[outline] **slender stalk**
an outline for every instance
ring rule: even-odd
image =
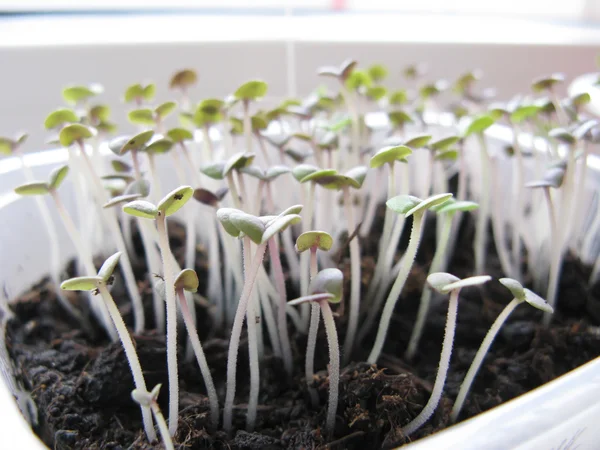
[[[351,93],[342,81],[341,84],[341,93],[344,101],[350,113],[351,121],[351,131],[352,135],[351,140],[351,144],[352,154],[350,155],[351,161],[355,162],[358,161],[360,150],[360,128],[358,108],[354,101]],[[354,163],[349,166],[355,165]]]
[[[523,156],[518,140],[519,133],[517,127],[513,124],[513,146],[515,154],[515,180],[513,184],[513,194],[515,197],[515,205],[516,211],[513,212],[512,245],[512,265],[514,274],[511,276],[517,280],[522,280],[521,265],[521,251],[522,247],[521,242],[522,215],[524,214],[524,208],[523,187],[525,184]]]
[[[499,257],[502,269],[505,274],[513,274],[514,270],[511,263],[510,253],[506,245],[507,241],[505,234],[505,227],[502,218],[503,214],[499,209],[505,205],[502,199],[502,186],[499,184],[497,162],[495,159],[490,161],[491,177],[491,191],[491,222],[492,226],[494,243]]]
[[[361,267],[360,262],[360,250],[358,236],[354,236],[350,243],[351,273],[351,287],[350,308],[347,332],[344,344],[344,364],[346,364],[351,360],[353,347],[356,336],[360,306]],[[344,203],[346,214],[348,230],[350,236],[355,230],[354,212],[352,205],[349,186],[343,187]]]
[[[484,135],[480,133],[478,136],[480,145],[481,177],[481,195],[479,213],[477,217],[475,237],[475,273],[484,273],[485,269],[486,255],[487,231],[487,227],[489,215],[490,173],[490,164],[489,155]]]
[[[401,268],[389,294],[386,300],[379,326],[375,342],[367,361],[371,364],[375,364],[380,356],[390,323],[394,308],[408,277],[416,256],[422,233],[422,227],[424,212],[417,212],[413,217],[413,221],[409,243],[408,247],[403,257]]]
[[[259,354],[258,346],[259,344],[257,333],[257,319],[255,306],[257,297],[260,293],[256,292],[251,292],[247,307],[246,315],[250,372],[250,389],[247,409],[246,428],[247,432],[253,432],[256,419],[259,391],[260,387]],[[243,256],[244,272],[246,279],[249,275],[251,262],[251,239],[246,235],[243,240]],[[260,286],[257,290],[260,290]]]
[[[227,381],[226,396],[223,415],[223,426],[226,432],[230,434],[232,427],[233,405],[235,396],[236,384],[237,360],[240,339],[244,319],[258,270],[261,266],[266,248],[266,243],[259,245],[255,252],[255,255],[248,272],[237,308],[231,333],[227,365]]]
[[[178,423],[179,403],[178,369],[177,362],[177,308],[175,296],[174,282],[175,270],[169,244],[166,218],[163,213],[160,213],[156,220],[159,239],[159,245],[163,264],[166,294],[167,354],[167,364],[169,384],[169,430],[171,435],[174,436],[177,430]]]
[[[485,337],[475,356],[475,357],[460,387],[459,392],[452,409],[451,416],[451,421],[455,422],[459,415],[467,395],[484,359],[496,336],[504,323],[512,312],[521,302],[515,298],[508,304],[494,322]]]
[[[105,283],[100,281],[97,286],[100,294],[113,322],[124,350],[132,374],[136,389],[147,393],[146,385],[141,365],[134,344],[121,315]],[[150,443],[156,440],[156,435],[154,430],[150,408],[141,406],[142,415],[145,432]]]
[[[169,433],[168,427],[164,417],[157,402],[153,401],[151,405],[151,409],[155,420],[157,424],[164,444],[165,450],[174,450],[174,445],[171,437]]]
[[[156,171],[155,159],[155,155],[151,153],[148,153],[148,160],[152,182],[152,191],[154,200],[157,202],[162,198],[162,192],[160,184],[160,178]]]
[[[361,228],[360,232],[360,236],[364,238],[364,237],[368,236],[371,231],[372,227],[376,214],[376,210],[380,199],[379,195],[379,191],[380,185],[378,182],[381,176],[382,169],[381,167],[377,169],[377,173],[371,181],[370,190],[368,198],[368,205],[365,209],[364,218]]]
[[[89,276],[94,276],[96,273],[96,269],[93,263],[93,259],[89,249],[85,246],[80,234],[75,225],[72,219],[61,200],[57,192],[51,188],[50,194],[55,204],[57,211],[72,242],[75,247],[80,262]],[[90,297],[90,302],[95,313],[100,320],[107,333],[113,342],[118,339],[117,331],[111,321],[107,307],[104,303],[96,301],[94,297]]]
[[[222,327],[224,320],[223,282],[221,268],[221,250],[219,244],[217,219],[213,216],[209,216],[208,232],[209,234],[209,272],[208,289],[209,299],[214,301],[216,309],[215,316],[215,327],[219,329]]]
[[[140,219],[137,221],[145,253],[146,262],[150,272],[148,278],[152,286],[152,274],[159,274],[161,271],[161,266],[160,257],[155,246],[155,242],[148,229],[152,225],[148,220]],[[155,327],[160,334],[165,333],[165,304],[164,300],[156,289],[152,289],[154,317]]]
[[[252,152],[252,128],[251,117],[249,111],[249,100],[243,100],[243,126],[245,138],[246,152]]]
[[[328,341],[330,362],[329,369],[329,397],[326,424],[326,428],[329,435],[333,435],[338,402],[340,367],[340,360],[338,338],[335,323],[331,309],[327,300],[321,300],[319,303],[322,313]]]
[[[314,358],[318,333],[320,314],[320,308],[317,302],[311,304],[310,315],[310,324],[308,334],[305,367],[305,377],[309,393],[310,393],[312,406],[316,408],[318,404],[318,394],[315,388],[312,386],[314,381]],[[311,279],[315,277],[318,271],[317,264],[317,251],[316,247],[310,248],[310,256],[311,264],[310,275]]]
[[[280,342],[281,346],[284,365],[286,371],[291,378],[293,367],[291,347],[288,332],[286,310],[287,297],[285,285],[285,281],[279,253],[276,239],[274,235],[268,242],[269,251],[275,284],[279,294],[279,300],[277,304],[277,322]]]
[[[234,181],[232,172],[229,172],[226,177],[229,190],[231,194],[230,196],[232,199],[235,208],[240,209],[242,208],[242,204],[240,196],[237,189],[235,181]]]
[[[179,304],[185,325],[187,329],[191,341],[195,356],[203,377],[209,400],[211,415],[211,419],[212,425],[217,428],[219,420],[219,408],[217,392],[215,388],[210,370],[201,344],[195,324],[190,312],[183,290],[177,292],[179,300]]]
[[[281,233],[281,237],[286,260],[288,264],[290,276],[293,282],[297,285],[300,281],[300,264],[297,253],[295,251],[292,235],[292,227],[288,227]],[[267,200],[267,204],[270,212],[275,211],[275,205],[273,199],[272,182],[267,182],[266,186]]]
[[[560,273],[562,265],[565,245],[569,237],[569,226],[570,216],[574,191],[573,189],[575,166],[575,154],[574,149],[568,148],[568,161],[564,177],[561,195],[560,212],[560,222],[555,214],[556,222],[555,237],[552,241],[552,251],[550,265],[550,277],[548,283],[547,302],[554,308],[557,299],[560,282]],[[548,326],[553,316],[549,313],[544,313],[543,324]]]
[[[432,290],[425,287],[422,292],[416,320],[405,355],[405,359],[409,361],[413,359],[417,350],[424,328],[425,323],[429,309],[432,294]],[[452,227],[452,220],[455,213],[447,213],[443,215],[441,238],[438,243],[428,274],[444,271],[446,261],[445,256],[448,245]]]
[[[445,382],[449,366],[456,324],[456,320],[458,304],[458,300],[460,289],[456,289],[451,293],[449,302],[447,318],[444,337],[438,370],[431,395],[427,403],[419,415],[403,428],[403,434],[408,437],[422,426],[433,414],[439,403]]]

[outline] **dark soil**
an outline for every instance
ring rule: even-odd
[[[447,302],[434,302],[417,358],[412,363],[402,360],[413,325],[420,294],[434,250],[434,220],[429,220],[417,262],[397,307],[379,366],[356,362],[342,369],[335,436],[327,442],[323,429],[328,391],[326,343],[322,326],[318,344],[316,385],[322,404],[313,410],[302,376],[306,336],[292,335],[296,378],[287,380],[280,361],[267,354],[261,366],[261,389],[256,432],[246,433],[245,428],[245,403],[248,392],[247,346],[242,342],[238,370],[239,374],[234,436],[230,440],[223,432],[210,430],[204,385],[195,361],[184,362],[184,339],[180,343],[180,426],[175,440],[179,449],[213,448],[222,449],[294,449],[333,448],[364,449],[389,448],[407,442],[400,429],[419,413],[429,397],[439,360]],[[67,317],[56,302],[49,281],[44,280],[13,303],[15,316],[7,325],[6,343],[19,379],[31,393],[39,411],[39,423],[35,430],[48,446],[58,449],[137,449],[160,448],[161,444],[148,445],[143,434],[139,409],[129,397],[134,384],[120,343],[110,344],[99,328],[90,333]],[[558,309],[552,326],[546,330],[539,326],[540,313],[526,306],[519,306],[497,338],[478,375],[460,419],[468,418],[528,391],[600,355],[600,286],[586,287],[589,270],[570,257],[564,265]],[[510,299],[508,291],[495,280],[481,289],[466,289],[462,294],[451,366],[442,401],[433,418],[411,438],[417,439],[447,427],[452,402],[475,353],[491,323]],[[222,402],[226,375],[227,331],[213,329],[206,309],[200,304],[197,309],[201,338]],[[148,386],[167,385],[165,338],[152,331],[134,336]],[[449,267],[451,272],[460,277],[472,274],[472,222],[466,221],[461,229],[457,250]],[[369,281],[376,242],[362,242],[364,285]],[[113,291],[128,325],[133,318],[118,279]],[[171,223],[172,245],[177,256],[182,257],[183,228]],[[146,321],[152,322],[150,287],[146,281],[139,282],[147,308]],[[496,280],[501,274],[493,246],[489,247],[489,272]],[[358,360],[365,357],[375,336],[371,334],[353,356]],[[206,261],[201,250],[196,264],[200,276],[206,273]],[[340,255],[343,267],[349,271],[349,259],[346,251]],[[166,412],[167,389],[162,390],[160,402]],[[343,341],[344,318],[338,317],[338,327]],[[142,266],[136,268],[140,281],[145,270]],[[82,297],[74,295],[71,300],[81,303]]]

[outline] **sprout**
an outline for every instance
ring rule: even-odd
[[[166,218],[179,210],[192,197],[194,190],[189,186],[181,186],[168,194],[156,205],[146,201],[138,200],[123,205],[123,211],[130,215],[156,221],[166,289],[166,297],[167,347],[167,361],[169,381],[169,430],[171,435],[175,435],[178,426],[179,398],[177,356],[177,307],[175,295],[175,276],[174,259],[170,249]]]
[[[158,129],[161,125],[165,118],[173,112],[178,105],[172,101],[168,101],[159,105],[153,109],[147,108],[136,109],[129,112],[128,114],[128,118],[131,123],[135,124],[152,126]]]
[[[427,403],[421,412],[408,424],[402,430],[405,436],[409,436],[419,429],[432,416],[440,401],[448,370],[450,361],[455,330],[458,305],[459,294],[462,288],[481,285],[492,279],[488,276],[478,276],[462,279],[462,280],[448,273],[442,273],[439,272],[430,274],[426,279],[430,287],[443,294],[450,294],[449,304],[442,348],[438,369],[431,395]]]
[[[39,196],[49,194],[54,202],[56,209],[63,224],[76,250],[80,262],[83,266],[88,275],[96,274],[96,270],[93,263],[93,257],[83,240],[72,219],[64,205],[57,191],[69,172],[68,164],[58,167],[51,172],[48,181],[44,182],[40,181],[33,181],[20,186],[14,189],[15,193],[25,196]],[[92,307],[95,313],[112,340],[118,339],[117,332],[111,323],[106,307],[101,303],[91,301]]]
[[[356,223],[354,217],[354,212],[350,195],[350,187],[357,189],[361,188],[368,169],[363,166],[358,166],[350,170],[343,175],[335,173],[334,175],[323,175],[322,172],[315,172],[305,177],[302,182],[313,180],[328,189],[338,189],[342,190],[344,201],[344,205],[349,237],[355,232]],[[348,362],[352,355],[352,351],[356,336],[355,336],[358,323],[360,304],[360,294],[361,272],[359,239],[356,237],[350,240],[351,280],[350,311],[348,321],[348,326],[344,344],[344,356],[345,362]]]
[[[120,260],[121,253],[117,252],[106,260],[98,272],[96,276],[77,277],[66,280],[61,285],[61,289],[73,291],[90,291],[94,293],[99,293],[108,311],[116,329],[127,358],[136,388],[141,391],[146,392],[146,385],[143,373],[137,353],[134,344],[121,315],[108,289],[108,285],[112,284],[113,273]],[[141,405],[144,428],[149,442],[153,442],[156,438],[150,410],[147,405]]]
[[[330,361],[329,366],[329,396],[326,426],[329,435],[333,434],[338,401],[340,360],[338,338],[334,318],[329,303],[337,304],[341,302],[343,294],[343,274],[339,269],[329,268],[321,271],[312,279],[309,291],[309,295],[295,299],[287,304],[296,305],[308,302],[313,302],[318,304],[322,313],[327,335],[329,350]]]
[[[434,206],[445,202],[451,198],[452,194],[448,193],[433,196],[424,200],[408,195],[402,195],[389,199],[386,203],[387,207],[391,209],[398,214],[402,214],[406,217],[413,216],[413,220],[409,244],[402,260],[401,267],[397,277],[387,298],[385,304],[381,318],[375,342],[368,358],[369,364],[376,364],[383,347],[394,308],[403,288],[415,259],[421,238],[423,225],[423,219],[427,210]],[[380,305],[374,305],[377,310]]]
[[[352,137],[351,141],[352,151],[351,158],[359,158],[361,137],[360,132],[360,113],[356,102],[351,91],[347,86],[347,82],[356,68],[357,62],[352,60],[346,60],[338,67],[323,67],[318,70],[318,75],[336,78],[339,81],[341,89],[341,95],[350,113],[352,124]]]
[[[562,230],[559,229],[555,207],[550,190],[550,188],[556,189],[562,186],[565,175],[565,168],[560,166],[548,168],[541,180],[531,182],[526,184],[525,187],[532,188],[542,188],[544,193],[549,217],[550,231],[550,241],[552,244],[551,267],[550,278],[548,282],[548,301],[551,306],[555,303],[559,283],[562,247],[563,245],[561,241],[564,238],[559,234]],[[560,211],[565,211],[562,207]]]
[[[261,239],[268,241],[269,252],[273,275],[279,299],[277,306],[277,319],[278,331],[282,352],[284,367],[289,376],[292,377],[293,365],[293,361],[288,332],[286,311],[287,297],[284,274],[279,251],[279,246],[277,238],[277,234],[283,231],[292,225],[299,222],[302,218],[298,214],[302,208],[300,205],[293,214],[286,214],[285,211],[276,218],[266,223],[267,227]]]
[[[333,238],[328,233],[321,231],[310,231],[302,233],[297,239],[295,249],[300,253],[310,250],[310,281],[314,280],[318,273],[317,250],[329,251],[333,244]],[[308,387],[313,407],[316,407],[318,403],[318,398],[316,390],[312,387],[314,379],[314,359],[318,330],[320,315],[320,309],[318,303],[312,303],[310,313],[310,322],[307,341],[307,346],[305,364],[305,377]]]
[[[158,398],[161,386],[161,384],[158,384],[149,392],[138,389],[134,389],[131,394],[132,399],[141,406],[146,408],[150,408],[157,424],[166,450],[174,450],[172,439],[169,433],[167,424],[161,411],[158,402]]]
[[[493,323],[477,352],[473,361],[461,385],[451,413],[451,419],[454,423],[459,415],[467,395],[484,359],[501,327],[515,308],[522,303],[527,302],[532,306],[548,314],[553,313],[553,308],[542,298],[530,290],[523,287],[518,281],[508,278],[503,278],[498,281],[510,290],[514,298],[504,309]]]
[[[202,374],[209,399],[212,425],[217,428],[219,420],[219,407],[217,394],[206,358],[201,344],[193,317],[188,306],[184,291],[196,292],[199,285],[198,277],[195,271],[191,269],[183,269],[175,279],[174,289],[179,301],[180,308],[192,345],[196,359]]]
[[[134,102],[138,106],[144,102],[150,102],[154,98],[156,90],[155,84],[151,83],[152,84],[143,85],[138,83],[129,86],[126,90],[124,96],[124,100],[126,103],[130,103]]]
[[[446,252],[450,238],[452,227],[453,219],[456,213],[460,212],[471,211],[478,207],[477,203],[466,201],[457,201],[450,199],[445,202],[431,208],[434,211],[439,215],[443,223],[439,241],[437,243],[433,259],[429,268],[429,274],[445,271],[448,259]],[[430,304],[431,296],[431,290],[423,288],[416,320],[405,355],[406,360],[412,360],[417,350],[423,331]]]
[[[476,136],[479,141],[480,149],[481,175],[481,193],[479,213],[477,217],[475,241],[475,272],[480,273],[485,270],[486,256],[487,226],[490,213],[490,178],[491,174],[490,161],[490,157],[484,134],[485,130],[494,124],[494,119],[488,115],[475,116],[467,122],[467,126],[463,134],[465,138],[472,135]]]
[[[84,103],[91,98],[96,96],[103,92],[103,87],[98,84],[91,84],[89,86],[85,86],[73,85],[63,89],[62,94],[65,101],[70,104],[75,106],[80,105]]]
[[[217,211],[217,216],[226,232],[234,237],[244,237],[244,253],[245,277],[244,284],[232,326],[227,364],[227,386],[223,417],[223,425],[226,432],[230,434],[232,426],[233,404],[235,398],[236,382],[237,359],[243,322],[248,310],[253,311],[250,301],[254,284],[265,254],[267,243],[263,238],[267,228],[264,222],[259,218],[235,209],[227,208],[222,208]],[[251,374],[250,402],[255,404],[248,406],[247,423],[247,428],[252,429],[256,414],[256,404],[254,403],[258,396],[258,366],[254,352],[256,345],[255,324],[253,319],[248,321]],[[251,241],[258,245],[254,257],[250,260],[250,253]]]

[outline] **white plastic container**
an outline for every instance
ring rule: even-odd
[[[577,448],[581,450],[598,448],[600,436],[597,420],[600,415],[600,357],[571,372],[529,393],[441,432],[407,446],[414,450],[432,449],[503,449],[512,448],[537,450],[546,449],[564,450]],[[5,302],[28,289],[33,283],[48,273],[48,247],[45,231],[33,198],[20,198],[12,193],[12,188],[24,181],[17,159],[0,161],[0,287],[0,298]],[[13,396],[19,397],[21,407],[25,412],[27,394],[21,390],[12,377],[12,367],[2,344],[0,351],[0,364],[5,380],[0,385],[0,403],[2,410],[0,424],[0,448],[23,449],[43,448],[19,410]],[[67,153],[63,149],[28,156],[26,161],[33,165],[35,175],[43,178],[56,166],[66,161]],[[74,256],[73,248],[62,227],[58,226],[63,262]],[[497,126],[491,130],[492,148],[506,141],[506,129]],[[60,192],[68,208],[73,209],[73,200],[69,195],[69,186],[67,182]],[[594,177],[590,177],[596,187],[600,181],[600,172],[597,158],[592,158]],[[167,189],[174,182],[163,167],[162,176]]]

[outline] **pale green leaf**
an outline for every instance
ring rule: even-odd
[[[194,190],[191,186],[182,186],[175,189],[168,194],[158,203],[157,208],[162,213],[167,217],[175,213],[182,207],[186,204],[189,199],[193,196]]]

